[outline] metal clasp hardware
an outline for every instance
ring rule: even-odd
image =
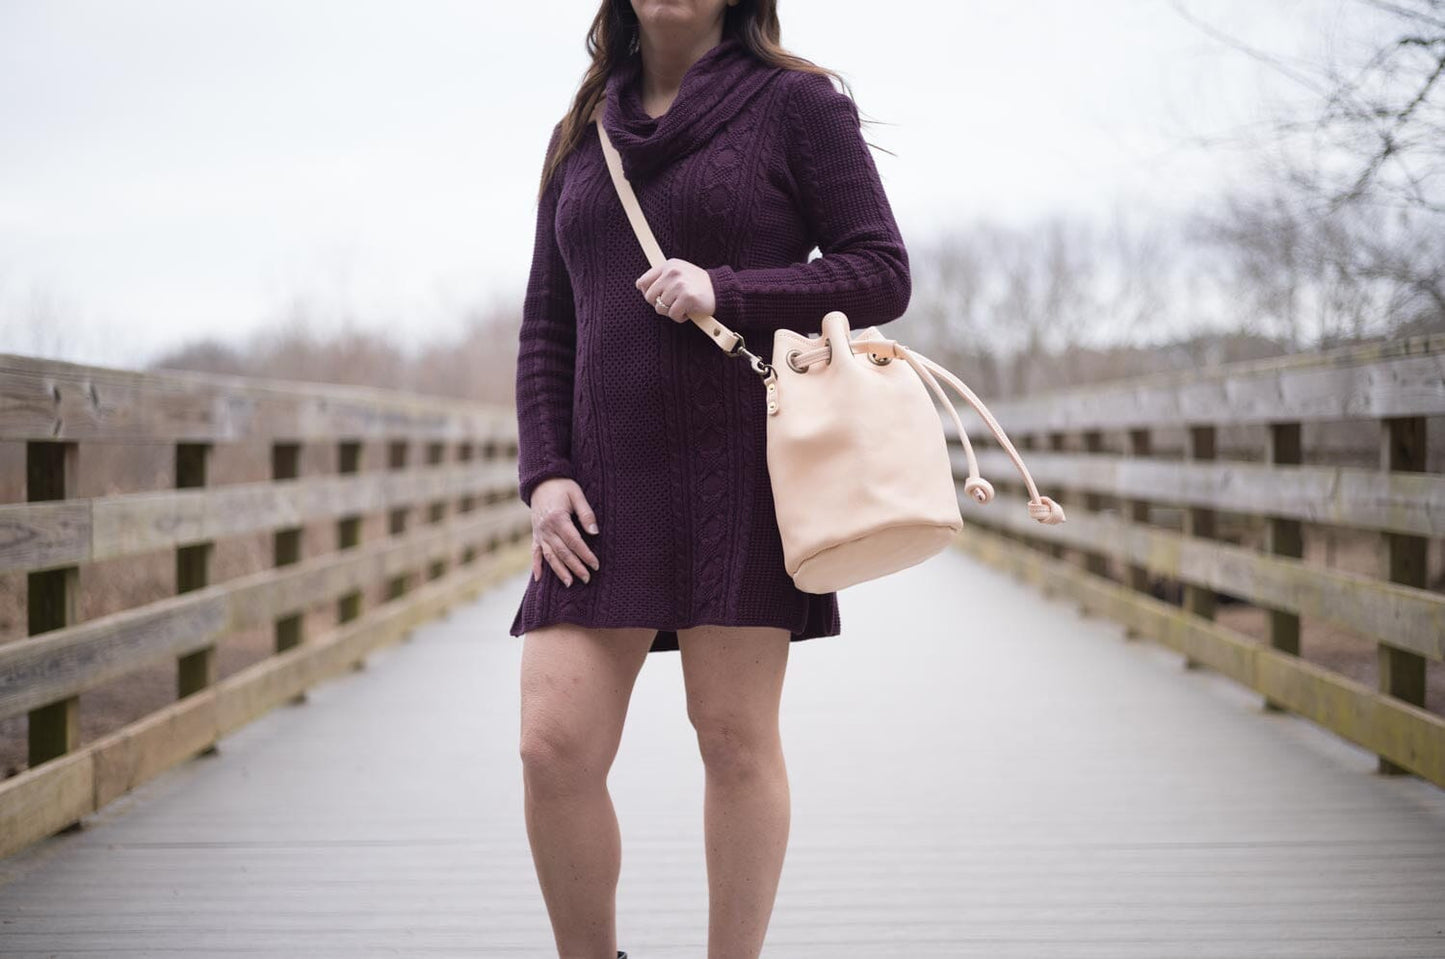
[[[747,357],[754,372],[765,378],[773,373],[773,368],[763,359],[746,348],[743,336],[739,334],[737,343],[733,350],[727,351],[727,355],[734,356],[741,354]]]

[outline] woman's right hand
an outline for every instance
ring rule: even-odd
[[[574,574],[586,582],[590,582],[589,564],[592,570],[599,569],[599,561],[582,537],[572,518],[574,510],[581,525],[590,533],[597,534],[596,518],[579,484],[569,477],[552,477],[538,484],[533,491],[530,501],[533,532],[532,569],[534,582],[541,579],[543,557],[566,586],[572,585]]]

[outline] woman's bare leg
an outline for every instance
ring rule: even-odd
[[[709,959],[756,959],[760,955],[779,883],[790,829],[790,793],[779,731],[778,713],[791,633],[780,628],[701,626],[678,631],[688,702],[688,715],[696,730],[705,769],[704,825],[709,886]]]
[[[526,826],[540,886],[551,922],[560,959],[616,959],[616,891],[621,859],[621,831],[605,780],[618,748],[630,695],[655,633],[652,629],[592,629],[560,622],[525,634],[521,668],[521,757],[523,762]]]

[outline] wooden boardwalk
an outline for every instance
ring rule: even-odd
[[[793,800],[791,843],[764,955],[778,959],[861,957],[1445,957],[1445,792],[1415,779],[1376,776],[1374,756],[1296,718],[1260,712],[1257,696],[1206,670],[1184,671],[1180,658],[978,563],[950,550],[927,564],[841,594],[844,635],[793,644],[784,699],[784,734]],[[418,628],[412,641],[374,653],[368,669],[313,688],[308,704],[276,710],[221,741],[220,755],[187,762],[99,812],[85,830],[48,840],[0,864],[0,954],[6,957],[399,956],[549,957],[551,939],[525,836],[517,740],[519,639],[506,635],[525,572],[447,618]],[[707,908],[701,825],[702,773],[685,709],[679,656],[653,654],[638,681],[611,785],[623,826],[624,860],[619,895],[619,943],[635,959],[703,959]]]

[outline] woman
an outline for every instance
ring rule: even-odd
[[[533,570],[510,633],[523,636],[521,734],[527,827],[540,883],[561,957],[610,957],[615,949],[615,891],[620,868],[620,831],[606,785],[634,682],[648,652],[680,650],[688,704],[706,773],[704,812],[710,897],[709,956],[758,957],[772,911],[790,825],[790,795],[778,729],[778,707],[790,642],[840,633],[837,595],[800,592],[785,570],[767,470],[764,387],[742,357],[727,355],[687,318],[710,314],[744,337],[748,349],[770,360],[772,333],[781,326],[816,335],[828,310],[842,310],[855,330],[901,316],[912,294],[907,254],[850,97],[833,87],[833,74],[781,49],[775,0],[604,0],[587,38],[592,64],[567,115],[552,130],[544,168],[518,357],[519,493],[533,515]],[[668,261],[651,269],[616,195],[592,118],[596,109]]]

